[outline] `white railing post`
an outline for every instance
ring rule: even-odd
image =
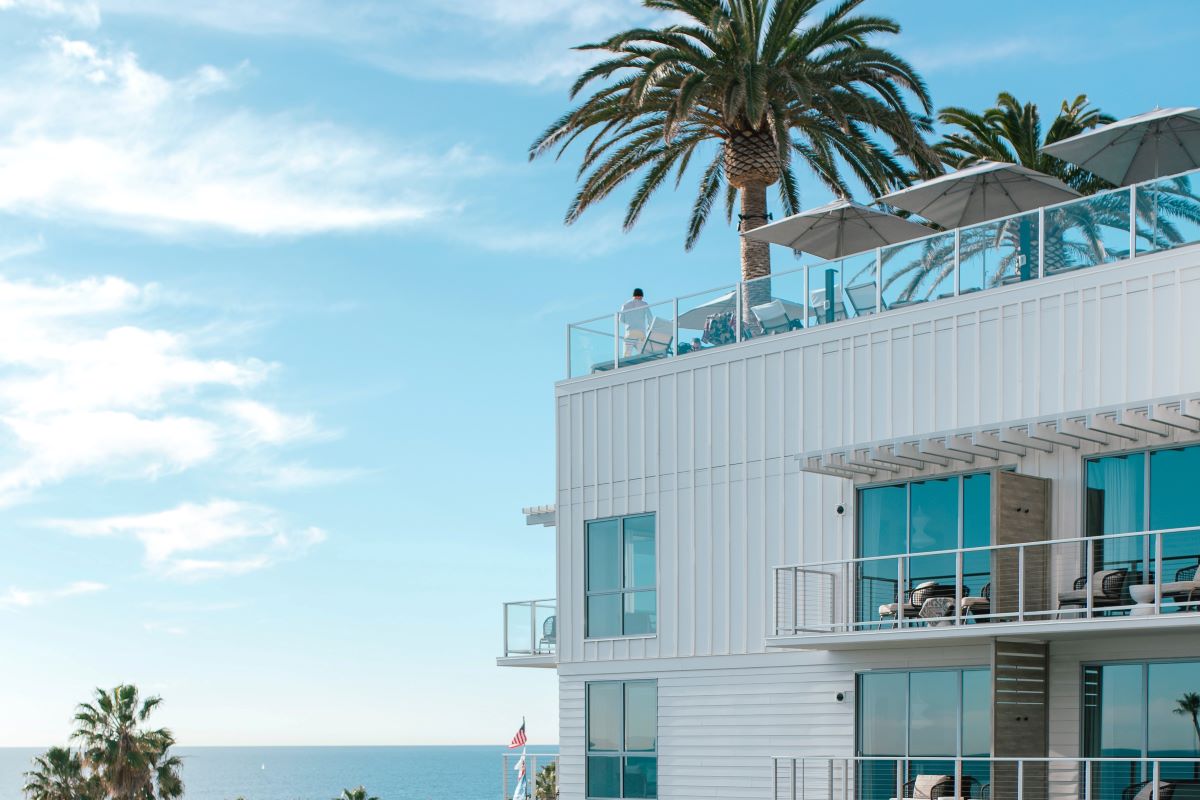
[[[796,765],[797,759],[792,757],[791,761],[790,784],[790,794],[791,800],[796,800],[797,794],[797,770]]]
[[[779,779],[779,759],[773,759],[772,780],[773,789],[772,796],[772,800],[778,800],[779,796],[779,789],[778,785]]]
[[[672,298],[673,310],[673,339],[675,356],[679,354],[681,345],[679,337],[679,304],[678,297]]]
[[[1017,777],[1016,796],[1017,800],[1023,800],[1024,792],[1024,760],[1017,760]]]
[[[903,629],[904,613],[904,609],[906,602],[905,562],[903,557],[899,557],[898,562],[897,604],[896,625],[897,629]]]
[[[955,553],[956,559],[955,612],[954,616],[956,626],[962,625],[963,583],[965,578],[963,572],[963,554],[961,548]]]
[[[735,342],[742,342],[742,318],[744,298],[744,294],[743,289],[744,283],[740,281],[736,284],[735,293]]]
[[[503,603],[503,633],[504,641],[503,650],[505,657],[509,657],[509,623],[507,610],[509,605],[508,603]]]
[[[954,294],[959,296],[961,289],[961,237],[959,228],[955,228],[953,232],[954,243],[953,248],[954,289]]]
[[[622,349],[622,343],[620,333],[620,314],[616,312],[613,316],[614,348],[613,370],[619,369],[619,361]]]
[[[1083,800],[1091,800],[1092,788],[1092,774],[1091,763],[1085,760],[1082,764],[1084,776],[1084,791]]]
[[[529,651],[532,656],[537,653],[538,638],[537,629],[537,603],[531,600],[530,605],[530,646]]]
[[[1137,236],[1136,223],[1137,216],[1136,201],[1137,197],[1135,184],[1129,186],[1129,197],[1130,207],[1129,222],[1130,226],[1129,249],[1129,258],[1132,259],[1136,257],[1136,240]]]
[[[1043,278],[1045,274],[1045,211],[1044,207],[1039,207],[1038,212],[1038,275],[1039,279]]]
[[[882,313],[883,309],[882,298],[883,283],[882,276],[882,248],[877,247],[875,250],[875,274],[876,298],[875,313]]]
[[[792,632],[794,636],[800,630],[799,613],[799,586],[800,576],[798,567],[793,567],[793,578],[792,583],[793,587],[792,620]]]
[[[1160,762],[1156,760],[1152,764],[1152,794],[1153,800],[1160,800]]]
[[[572,345],[571,334],[572,327],[569,323],[566,327],[565,357],[566,367],[565,375],[564,377],[568,379],[572,377],[572,362],[571,343]]]
[[[1154,594],[1154,605],[1156,614],[1161,613],[1162,598],[1163,572],[1162,533],[1160,532],[1155,535],[1155,561]]]
[[[1092,617],[1094,605],[1093,591],[1094,559],[1094,548],[1093,543],[1089,542],[1085,544],[1085,607],[1086,611],[1085,616],[1090,619]]]
[[[854,569],[853,563],[843,565],[842,574],[844,600],[843,603],[843,623],[847,630],[852,630],[856,614],[856,607],[854,601],[854,580],[852,576]]]
[[[896,774],[896,792],[895,796],[896,800],[904,800],[905,771],[902,770],[903,760],[897,758],[895,776]]]
[[[1025,546],[1021,544],[1018,548],[1018,621],[1023,623],[1025,616]]]

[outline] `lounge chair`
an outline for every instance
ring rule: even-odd
[[[1094,573],[1092,579],[1092,609],[1102,609],[1125,604],[1126,587],[1131,577],[1127,568],[1120,568],[1109,570],[1102,570]],[[1073,582],[1073,590],[1060,593],[1058,597],[1059,610],[1087,608],[1087,577],[1080,577]]]
[[[651,321],[645,337],[637,353],[629,356],[622,356],[619,361],[621,368],[663,358],[671,354],[671,347],[674,336],[674,325],[670,320],[654,317]],[[607,371],[613,369],[613,360],[607,360],[593,365],[592,372]]]
[[[784,333],[802,327],[800,320],[794,320],[790,318],[782,301],[777,299],[764,304],[751,307],[751,311],[762,328],[764,334]]]
[[[870,282],[847,287],[845,291],[846,296],[855,312],[856,316],[862,316],[876,312],[877,288],[875,282]]]
[[[961,616],[981,617],[974,621],[980,623],[985,623],[990,621],[988,617],[991,608],[990,593],[990,583],[984,585],[979,596],[963,596],[961,606]]]
[[[551,615],[544,620],[543,627],[542,636],[539,642],[538,647],[539,652],[553,652],[556,644],[556,615]]]
[[[918,775],[915,779],[906,783],[903,788],[906,800],[936,800],[955,797],[955,780],[953,775]],[[973,776],[964,775],[960,779],[961,783],[958,797],[965,798],[971,798],[975,792],[978,782]]]
[[[1198,575],[1198,565],[1192,565],[1178,570],[1175,576],[1175,581],[1163,584],[1161,592],[1163,597],[1167,597],[1177,603],[1189,603],[1200,601],[1200,575]]]
[[[829,308],[829,302],[826,297],[826,291],[823,287],[810,292],[809,314],[815,317],[815,324],[820,324],[826,322]],[[842,293],[840,284],[835,284],[833,290],[834,299],[833,304],[835,321],[845,320],[847,316],[845,305],[840,298]]]

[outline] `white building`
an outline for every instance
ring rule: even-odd
[[[559,684],[562,800],[622,797],[842,800],[929,797],[1179,800],[1200,797],[1200,730],[1181,704],[1200,691],[1200,254],[1200,227],[1153,213],[1165,183],[1132,187],[771,277],[769,287],[732,286],[656,305],[646,341],[627,351],[620,318],[611,316],[569,329],[568,377],[557,385],[557,493],[554,506],[527,509],[531,521],[556,527],[557,599],[507,607],[504,665],[557,668]],[[750,296],[779,298],[790,322],[767,329],[741,319],[739,301]]]

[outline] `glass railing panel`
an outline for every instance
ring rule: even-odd
[[[1038,212],[1027,214],[965,228],[959,232],[960,295],[1038,278]]]
[[[1044,210],[1044,272],[1048,276],[1077,269],[1110,263],[1128,258],[1130,250],[1130,191],[1119,190],[1080,199]]]
[[[1138,186],[1136,190],[1137,216],[1137,250],[1139,254],[1167,250],[1200,242],[1200,182],[1194,174],[1165,179]]]
[[[736,342],[737,330],[737,288],[731,285],[678,298],[678,333],[680,354],[713,348]]]
[[[807,267],[808,281],[807,325],[812,326],[839,321],[847,318],[849,312],[844,299],[844,284],[841,261],[830,261]]]
[[[883,306],[885,310],[899,308],[918,303],[954,296],[954,236],[953,231],[935,236],[882,249],[881,263]]]
[[[580,377],[599,371],[612,369],[616,352],[617,328],[615,315],[608,315],[588,322],[569,325],[569,377]]]
[[[742,283],[742,293],[745,309],[741,331],[743,340],[760,336],[786,332],[803,328],[804,310],[804,270],[798,269],[778,273]]]
[[[557,641],[557,627],[556,604],[551,600],[513,602],[504,604],[505,638],[505,657],[548,655],[555,653]]]
[[[626,367],[670,357],[676,353],[675,300],[667,300],[630,311],[619,312],[618,316],[620,321],[621,351],[619,358],[619,367]]]

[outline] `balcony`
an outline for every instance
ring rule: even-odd
[[[768,646],[813,649],[831,649],[901,645],[915,638],[1022,636],[1045,637],[1164,627],[1200,627],[1200,528],[1174,529],[996,545],[778,567],[773,570],[774,627]]]
[[[1195,800],[1200,797],[1200,758],[972,758],[931,756],[926,758],[861,757],[847,758],[807,758],[777,757],[773,759],[773,800],[891,800],[921,797],[973,800]]]
[[[1190,201],[1196,171],[1118,189],[965,228],[956,229],[832,261],[816,263],[748,282],[741,282],[652,304],[644,311],[633,335],[619,312],[567,326],[567,378],[575,378],[701,352],[772,334],[781,334],[996,289],[1200,243],[1200,225],[1167,211],[1172,205]]]
[[[557,619],[555,599],[521,601],[505,603],[503,607],[503,655],[497,658],[497,665],[556,668]]]

